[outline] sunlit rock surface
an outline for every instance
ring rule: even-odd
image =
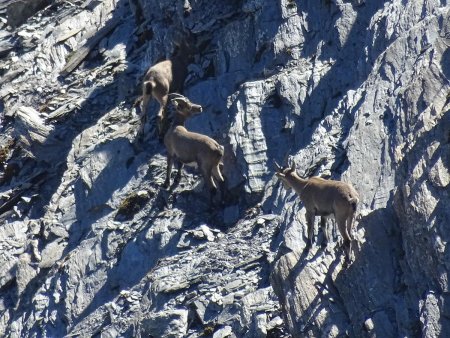
[[[1,0],[0,5],[0,119],[0,335],[12,337],[64,336],[133,337],[433,337],[450,335],[448,275],[449,268],[450,168],[450,37],[449,4],[445,1],[287,1],[236,0],[223,2],[170,0],[37,1],[23,12],[15,0]],[[188,129],[209,135],[224,146],[225,193],[222,205],[212,205],[197,169],[184,169],[180,183],[169,191],[163,188],[166,163],[164,146],[157,139],[154,126],[155,100],[148,107],[149,119],[144,141],[135,139],[139,123],[134,103],[140,94],[142,77],[149,66],[172,55],[182,34],[194,37],[196,49],[182,93],[203,106],[203,114],[187,122]],[[314,247],[307,251],[305,210],[293,191],[285,191],[275,178],[273,160],[283,162],[290,156],[302,176],[320,175],[351,182],[360,193],[353,264],[345,264],[339,236],[332,220],[327,221],[332,243],[324,244],[324,234],[317,229]]]

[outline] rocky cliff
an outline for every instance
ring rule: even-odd
[[[450,216],[450,51],[450,6],[446,0],[386,1],[343,0],[265,1],[261,0],[205,1],[173,0],[34,1],[32,6],[12,0],[0,1],[0,107],[2,123],[0,141],[0,335],[11,337],[340,337],[434,337],[450,335],[450,294],[448,289]],[[151,64],[173,55],[180,32],[194,39],[196,51],[184,87],[184,95],[203,106],[203,114],[188,122],[188,128],[215,138],[225,148],[224,165],[227,192],[222,205],[212,207],[197,170],[186,169],[180,183],[168,190],[162,188],[165,176],[165,149],[155,136],[153,113],[159,108],[155,100],[149,107],[150,119],[143,142],[135,138],[139,123],[133,104],[140,94],[141,78]],[[318,175],[351,182],[360,193],[354,262],[346,264],[333,221],[329,220],[327,230],[334,240],[325,246],[323,233],[316,228],[316,244],[307,251],[305,208],[293,192],[284,190],[275,177],[273,160],[281,162],[289,155],[302,176]]]

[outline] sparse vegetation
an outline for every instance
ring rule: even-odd
[[[140,211],[145,204],[150,198],[150,194],[146,191],[140,191],[138,192],[133,192],[122,201],[117,211],[117,216],[121,215],[121,218],[126,219],[131,219],[136,213]]]
[[[0,165],[4,165],[8,159],[13,148],[15,142],[14,139],[9,139],[6,143],[5,145],[0,147]]]

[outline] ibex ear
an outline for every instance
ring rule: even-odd
[[[285,176],[285,174],[278,172],[275,173],[277,177],[282,178],[286,177]]]
[[[178,103],[177,99],[172,99],[171,102],[175,107],[176,108],[178,108],[179,101]]]

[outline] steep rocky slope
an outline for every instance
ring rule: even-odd
[[[9,0],[0,2],[0,72],[2,124],[0,160],[0,335],[14,337],[42,336],[161,337],[339,337],[445,336],[450,334],[448,283],[448,236],[450,165],[450,51],[449,5],[445,0],[389,1],[283,1],[241,0],[219,2],[162,0],[44,1],[32,16],[22,19]],[[134,139],[139,124],[133,104],[140,93],[140,81],[148,66],[172,54],[181,31],[195,37],[197,50],[185,83],[185,95],[203,106],[204,113],[187,124],[190,129],[210,135],[225,146],[224,169],[228,194],[222,206],[211,207],[196,170],[186,170],[179,185],[168,191],[162,188],[165,176],[165,149],[155,136],[151,118],[143,143]],[[329,220],[334,242],[322,247],[323,234],[319,232],[316,245],[307,251],[304,210],[293,192],[285,191],[273,175],[273,159],[282,162],[289,154],[303,175],[321,175],[351,182],[361,194],[356,235],[359,241],[354,263],[347,265]],[[153,101],[148,112],[156,112],[158,105]]]

